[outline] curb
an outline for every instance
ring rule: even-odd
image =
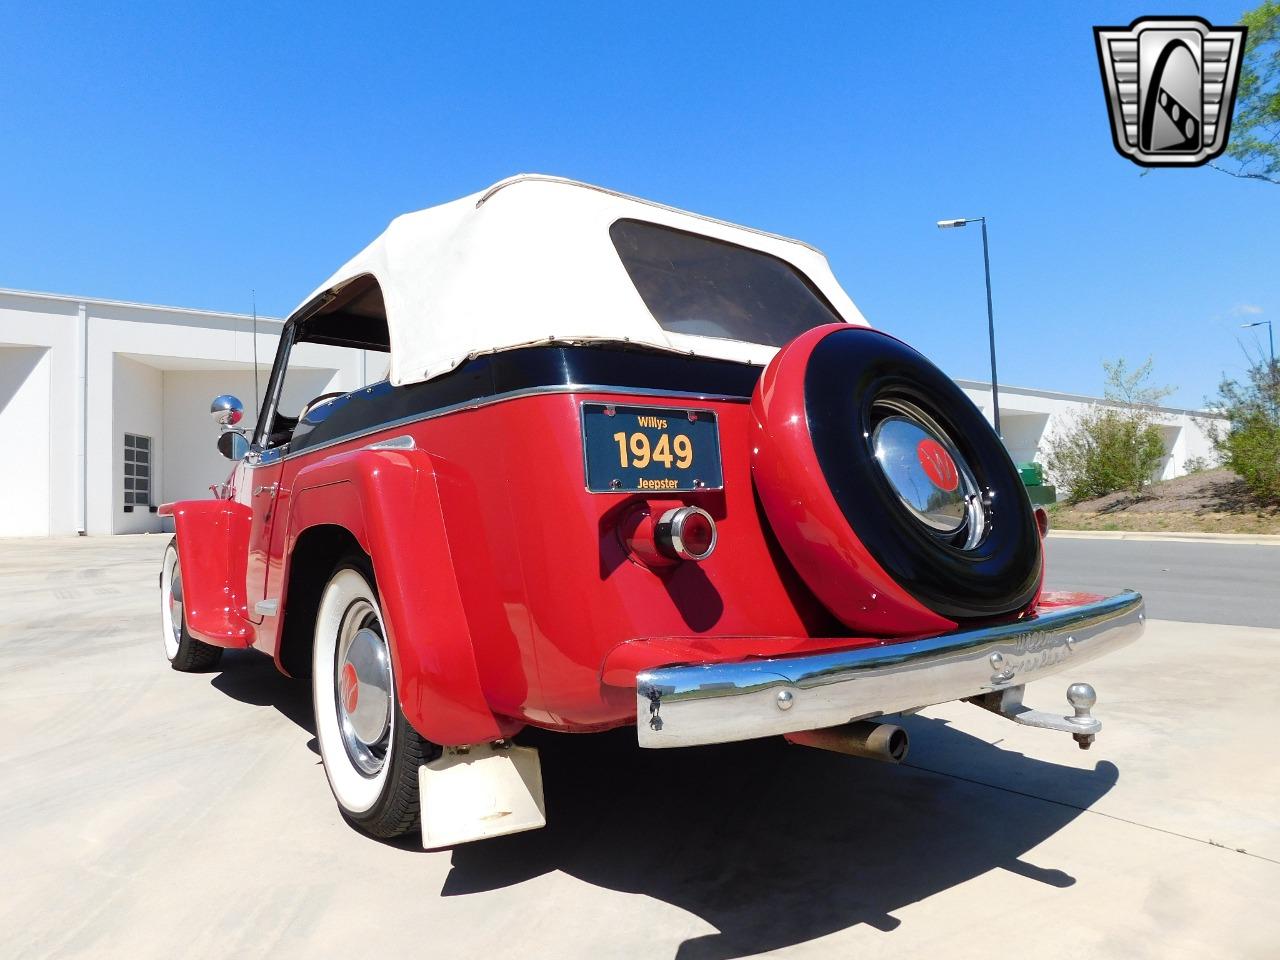
[[[1242,545],[1280,546],[1280,535],[1251,534],[1200,533],[1190,532],[1176,533],[1128,531],[1049,530],[1049,538],[1108,540],[1216,543]]]

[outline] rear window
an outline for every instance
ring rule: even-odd
[[[784,260],[756,250],[712,238],[641,221],[623,219],[611,224],[610,237],[638,293],[663,330],[674,333],[782,346],[809,328],[842,320],[834,309],[803,274]]]

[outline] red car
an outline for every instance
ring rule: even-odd
[[[165,504],[177,530],[160,574],[164,648],[175,670],[212,668],[225,648],[257,648],[289,676],[311,680],[322,763],[342,814],[372,835],[388,838],[421,825],[424,845],[434,848],[545,824],[538,751],[512,742],[525,726],[586,733],[634,724],[641,747],[677,747],[782,735],[795,742],[894,761],[906,754],[907,733],[887,718],[961,698],[1031,725],[1066,731],[1087,748],[1099,728],[1088,684],[1069,687],[1070,714],[1033,711],[1021,705],[1026,682],[1077,666],[1139,637],[1144,618],[1141,596],[1043,595],[1043,528],[997,435],[952,380],[900,340],[867,325],[817,250],[793,241],[555,177],[520,176],[449,204],[404,216],[317,289],[286,321],[254,433],[240,432],[241,403],[230,396],[214,400],[220,449],[237,463],[215,499]],[[361,387],[309,397],[306,371],[290,364],[314,343],[345,354]]]

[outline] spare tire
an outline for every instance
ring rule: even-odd
[[[764,511],[787,556],[819,599],[850,628],[885,634],[940,632],[961,623],[1016,615],[1030,608],[1039,593],[1043,558],[1038,530],[1018,474],[999,437],[959,387],[923,356],[894,337],[869,328],[838,324],[809,330],[783,349],[767,368],[754,393],[753,475]]]

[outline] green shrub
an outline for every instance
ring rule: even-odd
[[[1128,412],[1097,406],[1079,416],[1073,424],[1050,441],[1048,466],[1072,503],[1123,490],[1137,495],[1149,481],[1164,456],[1163,438],[1159,429]]]
[[[1224,464],[1241,477],[1254,497],[1264,503],[1280,503],[1280,365],[1263,362],[1252,364],[1245,381],[1224,380],[1219,387],[1218,407],[1228,421],[1227,428],[1211,423],[1210,431],[1215,446]]]
[[[1184,461],[1183,469],[1186,474],[1190,474],[1209,470],[1213,468],[1213,464],[1206,457],[1191,457]]]
[[[1113,363],[1103,362],[1107,377],[1106,396],[1108,403],[1092,405],[1049,439],[1046,459],[1048,468],[1069,502],[1077,502],[1120,491],[1139,494],[1163,459],[1165,453],[1162,435],[1155,422],[1152,406],[1168,395],[1169,389],[1148,386],[1152,364],[1149,360],[1130,374],[1123,359]]]

